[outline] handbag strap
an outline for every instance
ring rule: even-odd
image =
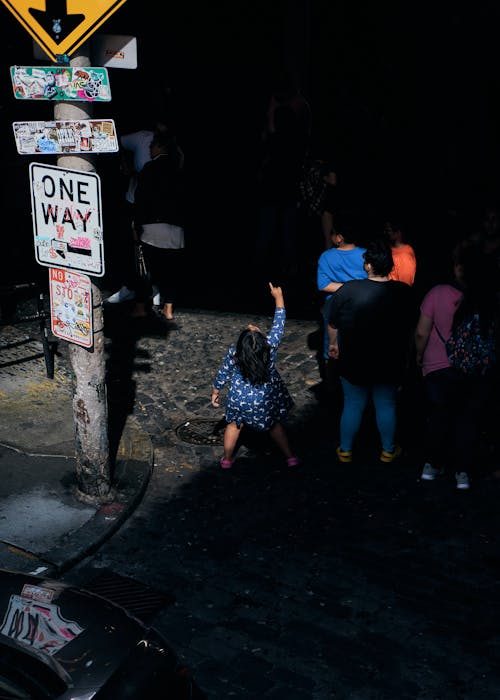
[[[440,339],[445,346],[446,344],[446,342],[443,336],[439,330],[439,329],[434,323],[434,328]]]

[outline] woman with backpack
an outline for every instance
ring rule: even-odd
[[[477,245],[468,240],[457,244],[452,256],[454,277],[453,283],[435,285],[423,298],[415,334],[416,360],[422,371],[426,404],[426,421],[424,433],[424,463],[421,479],[431,481],[451,470],[455,472],[457,489],[469,490],[471,473],[476,470],[483,411],[490,390],[492,374],[495,370],[498,335],[498,308],[494,290],[495,279],[489,270],[487,260]]]

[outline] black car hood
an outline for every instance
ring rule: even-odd
[[[148,637],[149,630],[145,625],[119,606],[90,592],[53,580],[0,569],[0,645],[6,638],[20,648],[34,651],[37,657],[46,657],[55,669],[74,688],[99,688],[126,660],[132,650]]]

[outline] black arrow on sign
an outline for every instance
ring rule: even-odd
[[[77,14],[67,15],[67,4],[66,0],[46,0],[45,9],[44,11],[36,9],[30,8],[29,12],[43,29],[59,43],[65,40],[78,25],[85,19],[85,15],[81,14]]]

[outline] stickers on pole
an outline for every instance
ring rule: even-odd
[[[12,124],[18,153],[23,155],[53,155],[83,153],[91,153],[96,154],[118,152],[119,146],[114,122],[111,118],[100,120],[74,120],[39,122],[38,121],[16,122]]]
[[[96,276],[104,276],[104,261],[101,194],[100,178],[96,173],[62,168],[35,163],[30,163],[31,202],[36,262],[49,267],[55,266],[78,271]]]
[[[50,268],[49,273],[50,291],[51,329],[53,334],[65,340],[88,348],[93,345],[92,311],[92,302],[91,279],[85,275],[76,272],[54,268]]]
[[[107,68],[92,68],[53,66],[36,67],[22,66],[10,66],[10,72],[15,99],[32,100],[62,100],[100,102],[112,100]]]

